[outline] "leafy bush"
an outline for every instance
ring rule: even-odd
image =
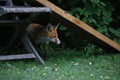
[[[113,5],[112,2],[112,0],[111,1],[97,0],[65,0],[67,1],[61,0],[49,0],[54,3],[60,7],[67,11],[74,16],[79,19],[83,21],[88,24],[101,33],[107,36],[115,41],[120,43],[120,28],[114,29],[114,26],[111,25],[112,22],[115,22],[116,19],[114,17],[113,19],[113,12],[117,11],[114,9],[116,9],[115,5],[117,4],[120,5],[117,3]],[[89,55],[89,52],[94,51],[92,52],[96,51],[96,46],[98,48],[97,46],[91,44],[85,40],[81,40],[81,37],[78,38],[79,35],[74,33],[75,32],[72,32],[66,28],[64,27],[66,26],[62,26],[58,29],[60,29],[62,34],[60,34],[65,36],[62,36],[62,38],[65,43],[67,47],[72,47],[85,50],[86,51],[87,51]],[[99,47],[98,51],[96,52],[100,53],[98,52],[102,53],[103,52]],[[120,21],[120,16],[119,17],[118,15],[119,19]],[[114,16],[118,16],[117,15],[114,15]],[[120,2],[119,0],[118,2]]]

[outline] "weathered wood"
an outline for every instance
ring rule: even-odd
[[[45,64],[44,61],[40,56],[36,49],[31,42],[28,36],[26,35],[24,35],[21,40],[22,40],[22,41],[26,48],[28,52],[32,52],[35,56],[39,64],[45,65],[43,64]]]
[[[7,0],[7,1],[6,5],[9,6],[13,6],[13,4],[12,0]]]
[[[42,12],[51,12],[51,9],[47,7],[18,7],[14,6],[16,7],[12,6],[13,7],[7,6],[9,7],[4,6],[0,6],[0,16],[1,16],[8,13],[29,13]]]
[[[97,31],[85,23],[71,15],[65,11],[55,5],[49,1],[47,0],[36,0],[37,2],[47,7],[51,8],[52,11],[57,15],[56,19],[58,19],[59,17],[60,21],[61,22],[69,26],[65,26],[67,27],[75,30],[78,31],[81,36],[84,37],[89,40],[96,44],[105,49],[110,50],[120,51],[120,45],[116,43],[107,37]]]
[[[6,27],[10,26],[21,25],[22,23],[22,25],[30,22],[26,20],[0,20],[0,25],[3,26],[8,26]]]
[[[9,60],[22,59],[30,59],[35,58],[35,55],[32,53],[28,53],[30,54],[22,54],[12,55],[8,55],[0,56],[0,60]]]
[[[38,7],[40,8],[32,7],[13,7],[13,6],[12,0],[7,0],[7,4],[9,7],[0,7],[0,14],[11,13],[24,13],[22,12],[27,13],[31,13],[33,14],[31,14],[26,18],[25,22],[20,20],[18,16],[15,15],[11,16],[15,19],[13,20],[2,20],[0,21],[0,25],[8,24],[12,24],[8,26],[14,25],[16,29],[16,31],[12,38],[10,40],[7,46],[8,47],[10,48],[13,47],[14,44],[19,43],[17,42],[21,39],[27,50],[30,54],[24,54],[8,55],[4,55],[0,56],[0,60],[7,60],[22,59],[29,59],[34,58],[38,60],[36,61],[40,62],[38,63],[43,65],[45,64],[43,60],[39,55],[39,54],[29,39],[26,35],[23,36],[24,33],[25,35],[25,30],[29,24],[33,21],[34,21],[35,17],[36,19],[39,14],[37,13],[33,13],[35,12],[51,12],[50,8],[46,8],[45,7],[43,8],[42,8]],[[11,5],[12,7],[10,7]],[[17,21],[14,21],[15,20]]]
[[[6,2],[8,0],[0,0],[0,2],[4,2],[5,1]]]

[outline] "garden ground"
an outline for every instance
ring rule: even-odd
[[[51,55],[50,53],[48,60],[47,58],[46,64],[45,66],[39,65],[34,59],[30,60],[25,60],[7,61],[0,61],[0,80],[120,80],[120,54],[101,55],[89,55],[89,56],[81,54],[81,52],[73,50],[68,49],[66,50],[55,51],[50,51]]]

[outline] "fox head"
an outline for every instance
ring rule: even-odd
[[[58,37],[57,29],[60,24],[59,22],[57,25],[58,26],[54,26],[49,23],[48,23],[46,27],[46,36],[49,41],[57,44],[60,44],[61,42]]]
[[[54,26],[49,23],[48,23],[46,27],[39,24],[33,23],[29,25],[26,30],[27,35],[37,43],[44,43],[42,44],[46,43],[53,42],[53,43],[60,44],[61,42],[58,37],[57,29],[59,25],[58,23],[57,26]]]

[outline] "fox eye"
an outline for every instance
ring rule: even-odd
[[[57,37],[55,36],[54,34],[53,38]]]

